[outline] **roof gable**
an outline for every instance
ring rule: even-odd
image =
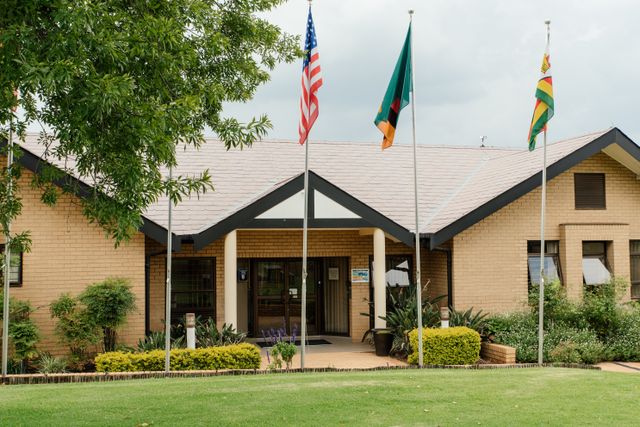
[[[302,217],[304,197],[304,173],[285,181],[284,185],[279,185],[220,221],[205,228],[192,236],[196,250],[200,249],[231,231],[240,228],[302,228]],[[312,171],[309,171],[309,191],[314,196],[309,198],[309,228],[350,228],[379,227],[391,236],[410,246],[413,244],[413,233],[388,218]]]

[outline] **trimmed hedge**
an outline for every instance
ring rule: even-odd
[[[475,331],[466,327],[450,327],[452,328],[441,329],[425,328],[423,334],[423,351],[424,363],[430,365],[465,365],[477,363],[480,354],[481,342],[480,335]],[[408,357],[408,362],[412,364],[418,364],[418,330],[414,329],[409,334],[410,343],[412,352]]]
[[[261,361],[260,351],[256,346],[246,343],[234,345],[193,349],[171,349],[170,365],[172,370],[211,370],[234,369],[259,369]],[[147,371],[159,371],[164,370],[165,350],[154,350],[141,353],[108,352],[97,355],[95,359],[96,368],[97,372],[124,372]]]

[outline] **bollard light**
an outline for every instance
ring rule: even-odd
[[[187,348],[192,349],[196,349],[195,322],[195,313],[186,313],[186,330],[187,344]]]
[[[441,328],[449,328],[449,311],[448,307],[442,307],[440,308]]]

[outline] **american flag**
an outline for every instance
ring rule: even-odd
[[[316,36],[312,17],[311,8],[309,8],[305,47],[305,56],[303,61],[302,86],[302,94],[300,102],[301,116],[299,127],[300,144],[304,144],[313,125],[318,115],[318,100],[316,94],[317,90],[322,86],[321,68],[320,67]]]

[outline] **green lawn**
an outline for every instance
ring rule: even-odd
[[[570,369],[503,369],[499,370],[407,370],[341,373],[320,373],[126,381],[104,383],[10,386],[0,386],[0,425],[112,425],[116,426],[163,425],[401,425],[638,425],[640,421],[640,375]]]

